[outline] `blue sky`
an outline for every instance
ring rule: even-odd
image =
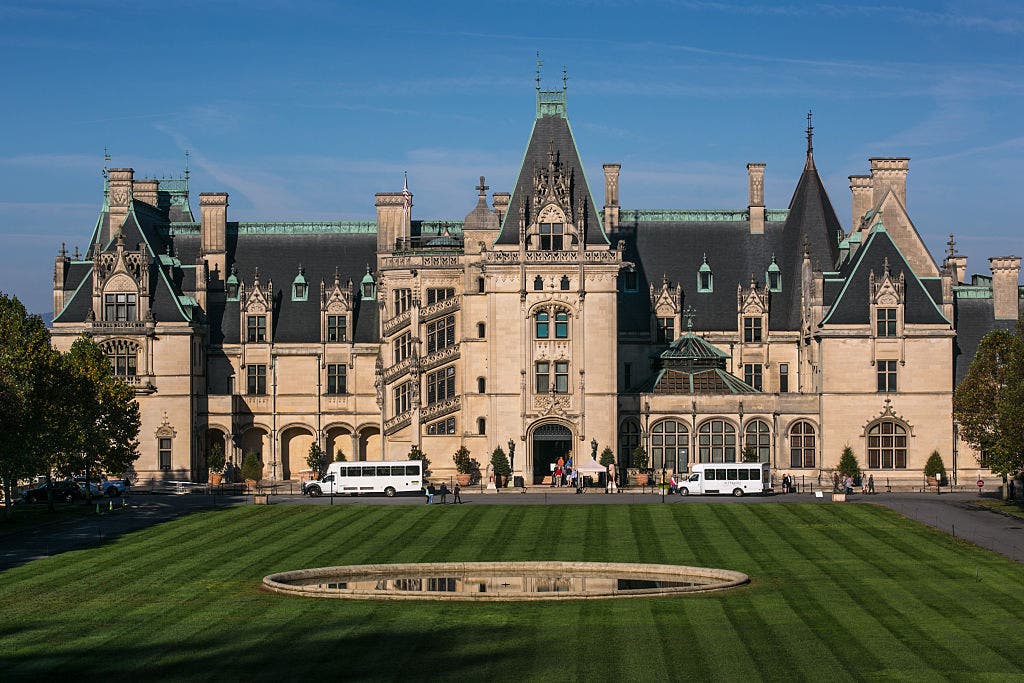
[[[850,224],[848,174],[867,172],[869,156],[910,156],[908,203],[914,221],[934,253],[941,254],[948,232],[956,233],[970,272],[986,272],[988,256],[1024,253],[1024,192],[1020,191],[1024,138],[1019,122],[1024,103],[1024,8],[1019,2],[840,3],[699,1],[629,2],[354,3],[246,1],[0,2],[0,65],[6,105],[0,113],[0,290],[18,294],[34,312],[50,311],[53,257],[61,243],[85,246],[100,205],[103,150],[109,148],[113,166],[134,166],[137,177],[175,175],[183,169],[185,148],[191,150],[194,211],[200,190],[231,193],[230,220],[370,219],[374,192],[397,190],[407,169],[417,218],[461,218],[474,206],[477,177],[484,174],[493,189],[511,191],[533,118],[535,53],[542,52],[545,88],[559,87],[562,65],[568,70],[569,114],[594,194],[603,200],[601,163],[621,162],[621,204],[631,208],[737,208],[746,206],[746,162],[765,161],[767,204],[785,208],[803,165],[805,112],[815,110],[815,159],[844,227]]]

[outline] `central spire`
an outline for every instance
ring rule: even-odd
[[[805,169],[814,169],[813,150],[813,133],[814,129],[812,121],[813,112],[809,110],[807,114],[807,126],[806,131],[807,145]]]

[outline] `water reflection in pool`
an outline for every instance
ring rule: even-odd
[[[286,572],[265,577],[264,584],[269,590],[321,597],[376,599],[522,600],[618,597],[699,592],[728,588],[747,582],[746,575],[728,570],[660,565],[601,564],[597,563],[527,562],[523,563],[451,563],[348,566]]]

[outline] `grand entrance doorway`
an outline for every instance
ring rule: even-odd
[[[558,458],[561,457],[566,460],[572,455],[572,434],[570,429],[560,424],[545,424],[536,428],[533,433],[532,440],[533,480],[534,484],[542,483],[543,478],[551,475],[551,464],[556,463]]]

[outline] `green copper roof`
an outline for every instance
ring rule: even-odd
[[[620,222],[624,223],[637,222],[740,222],[749,221],[749,211],[745,209],[620,209]],[[782,209],[772,209],[767,211],[766,219],[771,222],[784,222],[788,215],[788,210]]]

